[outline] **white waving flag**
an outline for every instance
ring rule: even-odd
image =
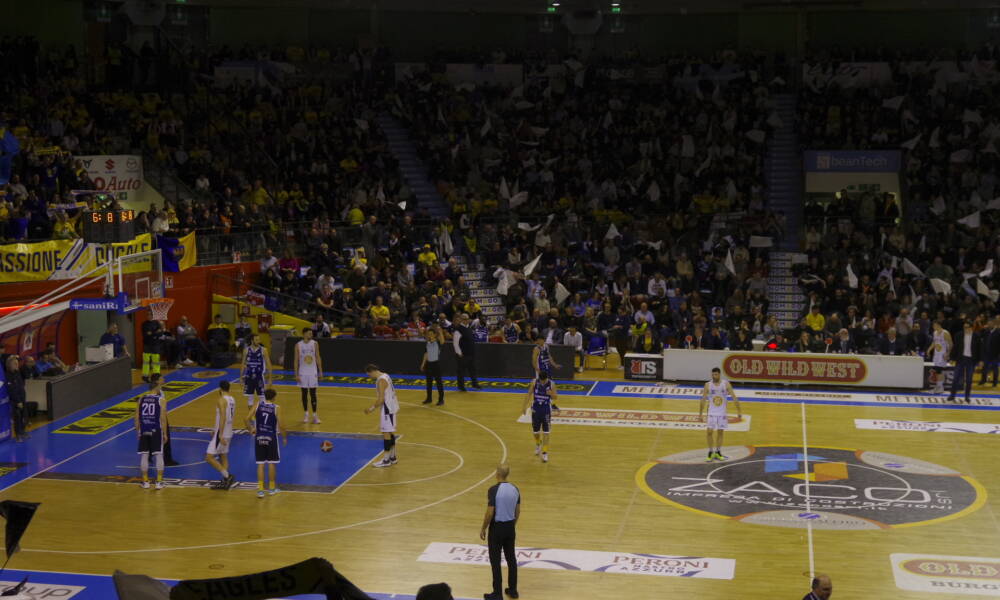
[[[994,290],[989,289],[987,285],[979,279],[977,279],[977,283],[976,290],[979,294],[990,298],[993,302],[997,302],[998,299],[1000,299],[1000,291]]]
[[[919,243],[918,248],[920,252],[925,252],[926,250],[926,235],[923,235]]]
[[[541,254],[540,254],[525,266],[522,271],[525,277],[530,276],[531,274],[537,266],[541,258]]]
[[[916,147],[922,137],[923,134],[918,134],[917,136],[906,141],[901,144],[901,148],[912,150]]]
[[[948,283],[940,279],[934,278],[930,278],[930,283],[935,292],[941,294],[950,295],[952,290],[952,286]]]
[[[848,263],[847,268],[848,283],[850,288],[855,289],[858,287],[858,279],[853,271],[852,266]]]
[[[725,261],[725,267],[734,275],[736,275],[732,254],[731,250],[727,250],[727,255]]]
[[[500,184],[499,191],[500,197],[509,200],[511,196],[507,182],[505,178],[506,177],[502,177]]]
[[[961,219],[956,220],[958,223],[966,226],[972,228],[979,228],[981,224],[980,211],[977,211]]]
[[[562,304],[566,299],[570,297],[570,293],[567,289],[562,283],[557,283],[555,287],[555,297],[558,304]]]
[[[994,270],[994,259],[990,258],[992,259],[988,259],[985,269],[979,273],[979,277],[986,278],[992,275]]]
[[[511,209],[515,208],[528,201],[528,191],[522,191],[515,194],[511,197],[509,201],[509,205]]]
[[[603,239],[614,239],[621,236],[618,230],[614,223],[612,223],[606,233]]]
[[[924,273],[915,265],[908,259],[904,257],[902,263],[902,267],[905,274],[914,275],[920,277],[924,277]]]

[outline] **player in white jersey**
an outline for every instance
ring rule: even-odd
[[[228,457],[231,440],[233,433],[233,425],[235,414],[235,399],[229,394],[230,386],[229,381],[220,381],[219,386],[219,396],[216,402],[215,411],[215,423],[211,440],[206,451],[205,460],[208,464],[220,472],[222,479],[218,486],[219,489],[230,489],[235,483],[235,478],[229,471],[229,462]]]
[[[372,466],[378,468],[388,467],[397,463],[396,448],[396,434],[397,420],[396,416],[399,410],[399,404],[395,389],[390,376],[386,373],[380,371],[376,365],[370,364],[366,366],[365,372],[368,376],[376,380],[377,399],[375,404],[365,410],[366,415],[379,409],[380,413],[380,427],[383,437],[383,458]]]
[[[933,332],[932,337],[932,344],[927,350],[927,355],[931,358],[935,374],[935,386],[932,393],[944,394],[944,370],[948,366],[952,344],[952,338],[950,332],[944,329],[940,321],[934,321],[932,327]]]
[[[317,424],[321,422],[317,413],[317,390],[319,377],[323,370],[318,344],[313,338],[313,329],[306,327],[302,329],[303,337],[296,345],[294,356],[294,370],[296,374],[297,383],[301,391],[301,397],[304,414],[303,423],[312,423]],[[310,419],[310,399],[312,412]]]
[[[738,419],[742,420],[742,410],[731,384],[726,380],[721,379],[721,372],[719,368],[712,368],[712,380],[705,384],[699,408],[699,422],[704,415],[706,402],[708,402],[707,435],[709,447],[706,463],[713,460],[720,461],[727,459],[721,453],[724,432],[728,427],[727,405],[730,398],[735,405],[738,415]],[[713,441],[713,431],[715,435]]]

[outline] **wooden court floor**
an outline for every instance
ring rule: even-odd
[[[494,466],[505,459],[523,496],[518,547],[734,559],[734,578],[720,579],[531,568],[520,569],[520,597],[546,599],[677,597],[707,599],[801,597],[808,590],[809,548],[807,527],[757,524],[724,517],[719,498],[693,496],[685,509],[650,487],[646,475],[671,464],[656,459],[692,453],[671,485],[695,481],[706,472],[701,457],[706,446],[704,430],[554,424],[550,463],[538,461],[528,425],[517,421],[524,396],[510,393],[448,393],[445,407],[422,407],[423,391],[401,390],[399,464],[386,470],[364,467],[333,493],[286,492],[260,500],[249,490],[216,491],[199,487],[144,491],[136,485],[32,478],[0,494],[0,498],[38,501],[44,504],[10,566],[22,569],[108,574],[116,569],[170,579],[220,577],[273,568],[320,555],[367,592],[412,594],[420,584],[442,581],[452,584],[456,598],[481,598],[491,583],[488,566],[417,561],[429,543],[476,544]],[[884,517],[895,522],[860,530],[812,529],[814,568],[833,577],[835,598],[927,598],[960,596],[898,589],[889,556],[902,553],[1000,558],[998,435],[857,429],[854,419],[883,419],[995,424],[1000,418],[996,411],[814,404],[805,406],[809,455],[832,466],[812,466],[814,498],[870,497],[876,504],[905,499]],[[739,459],[744,446],[767,458],[770,476],[790,478],[802,467],[803,425],[799,403],[744,402],[743,411],[751,417],[749,431],[726,433],[726,452]],[[376,434],[378,421],[362,412],[373,400],[372,388],[320,388],[321,425],[302,425],[297,388],[279,386],[279,400],[291,431]],[[697,399],[590,396],[562,396],[561,407],[647,411],[697,412]],[[865,480],[854,475],[875,470],[845,456],[886,452],[881,472],[896,459],[938,465],[954,471],[891,485],[878,473]],[[768,485],[751,483],[764,461],[743,473],[705,476],[722,487],[750,486],[730,495],[791,502],[793,478],[776,495]],[[342,461],[337,440],[332,453],[319,453],[320,434],[309,440],[316,454],[285,455],[278,476],[307,482],[318,461]],[[170,413],[172,427],[211,427],[214,391]],[[922,485],[930,499],[949,498],[939,516],[920,502]],[[134,463],[134,452],[112,458],[121,466]],[[778,503],[765,504],[735,511],[749,514]],[[252,463],[251,454],[233,455],[233,462]],[[966,484],[955,492],[941,483],[952,481]],[[793,501],[790,514],[803,513]],[[200,451],[182,447],[186,456]]]

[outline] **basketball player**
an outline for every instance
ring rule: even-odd
[[[931,356],[935,377],[935,386],[932,393],[939,394],[944,394],[944,370],[948,366],[951,350],[953,343],[951,333],[944,329],[940,321],[934,321],[932,327],[932,344],[927,350],[927,355]]]
[[[263,498],[265,494],[265,465],[267,465],[269,484],[269,494],[273,496],[280,491],[276,485],[276,466],[280,461],[280,454],[277,437],[280,433],[284,445],[287,445],[287,432],[281,425],[280,407],[272,401],[278,395],[272,387],[264,391],[264,398],[256,402],[246,420],[249,431],[254,435],[258,485],[257,497]]]
[[[525,399],[522,409],[522,414],[527,411],[530,403],[531,411],[532,430],[536,444],[535,454],[541,456],[542,462],[548,462],[548,454],[551,416],[554,409],[558,415],[559,410],[554,403],[557,397],[556,387],[546,371],[540,371],[537,378],[533,380]]]
[[[562,368],[554,360],[551,355],[549,348],[544,337],[540,336],[534,340],[536,344],[533,350],[532,359],[533,367],[536,373],[536,378],[540,376],[543,372],[550,377],[552,368]]]
[[[250,342],[244,352],[241,370],[241,378],[244,383],[244,392],[247,398],[248,408],[252,407],[256,401],[263,397],[265,386],[265,379],[269,380],[272,372],[271,365],[265,349],[260,343],[260,334],[252,334]]]
[[[728,428],[727,405],[730,397],[737,408],[738,418],[742,420],[742,412],[739,402],[731,385],[727,380],[721,379],[721,370],[717,367],[712,369],[712,379],[704,385],[699,411],[699,422],[703,417],[706,401],[708,401],[707,438],[709,446],[708,455],[706,462],[727,460],[721,453],[724,431]],[[713,443],[713,431],[716,435]]]
[[[154,456],[157,472],[155,490],[163,489],[164,485],[162,481],[164,470],[163,444],[167,441],[169,435],[166,422],[167,406],[166,399],[161,390],[161,382],[159,373],[149,374],[149,390],[139,398],[136,406],[135,421],[135,427],[138,438],[138,449],[142,479],[141,487],[148,490],[150,486],[148,476],[150,454]]]
[[[515,323],[514,323],[510,316],[506,316],[504,322],[502,332],[504,343],[514,344],[519,342],[521,334],[521,328]]]
[[[365,371],[368,376],[376,380],[377,399],[375,404],[365,409],[365,415],[380,409],[380,427],[383,437],[383,458],[372,466],[378,468],[388,467],[397,463],[396,448],[396,437],[395,433],[397,424],[396,414],[399,410],[399,404],[391,378],[387,373],[381,372],[377,366],[373,364],[366,365]]]
[[[294,363],[294,369],[301,392],[301,397],[304,414],[303,423],[310,423],[310,417],[309,403],[311,399],[312,410],[311,423],[316,424],[321,423],[317,413],[317,391],[319,374],[322,373],[322,365],[317,342],[312,339],[313,333],[311,328],[306,327],[302,329],[303,339],[296,344]]]
[[[208,464],[220,472],[222,479],[219,485],[219,489],[230,489],[235,483],[235,477],[228,471],[229,465],[228,456],[233,430],[233,425],[235,413],[235,399],[229,394],[230,386],[229,381],[220,381],[219,386],[219,396],[216,403],[215,412],[215,424],[212,438],[206,451],[205,460]]]

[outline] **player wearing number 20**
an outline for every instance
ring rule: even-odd
[[[732,386],[727,380],[721,379],[721,372],[719,368],[712,368],[712,380],[705,384],[701,399],[699,411],[699,422],[704,414],[706,401],[708,405],[707,436],[709,448],[706,462],[726,460],[721,451],[724,431],[728,428],[727,406],[730,398],[735,405],[738,413],[738,418],[742,420],[742,411]],[[716,435],[713,441],[713,431]]]

